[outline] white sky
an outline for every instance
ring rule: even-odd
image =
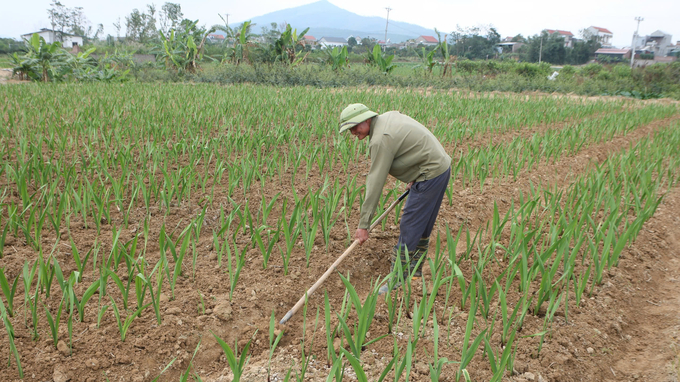
[[[680,0],[573,0],[549,2],[536,0],[482,0],[478,1],[468,0],[447,1],[443,0],[329,0],[335,5],[364,16],[386,16],[385,6],[392,8],[390,19],[417,24],[427,28],[436,28],[445,33],[455,30],[457,24],[464,27],[491,24],[496,27],[502,37],[513,36],[519,33],[525,36],[537,34],[543,29],[556,29],[567,30],[578,36],[580,30],[592,25],[606,28],[613,32],[613,44],[618,47],[629,46],[636,27],[635,17],[640,16],[645,19],[640,25],[640,35],[650,34],[658,29],[673,35],[673,41],[680,41]],[[181,5],[185,18],[196,19],[208,26],[221,23],[218,13],[229,14],[230,25],[274,11],[310,3],[315,0],[259,0],[234,2],[217,0],[173,0]],[[32,0],[18,1],[4,0],[0,10],[0,37],[10,37],[19,38],[21,34],[33,32],[45,27],[50,27],[47,13],[51,0]],[[83,7],[86,16],[92,24],[104,24],[104,34],[117,35],[112,24],[120,17],[122,24],[121,36],[125,34],[124,19],[132,10],[152,1],[126,0],[107,1],[83,0],[60,0],[67,7]],[[165,0],[153,0],[159,10]]]

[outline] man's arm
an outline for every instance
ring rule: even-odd
[[[364,202],[361,208],[360,223],[354,237],[363,243],[368,237],[367,229],[370,227],[370,223],[378,203],[385,183],[394,158],[394,155],[390,149],[386,147],[383,140],[376,145],[371,147],[370,155],[372,163],[366,181],[366,190]]]

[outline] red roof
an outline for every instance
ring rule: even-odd
[[[573,35],[570,31],[556,30],[547,29],[547,31],[549,34],[553,34],[557,33],[561,35],[568,36],[573,36]]]
[[[316,41],[316,38],[313,36],[309,35],[305,35],[304,38],[305,40]]]
[[[594,53],[597,54],[626,54],[631,51],[627,48],[622,49],[604,48],[600,48]]]
[[[226,37],[220,34],[209,34],[209,37],[216,39],[219,39],[224,40],[225,38]]]
[[[599,31],[604,33],[613,34],[612,32],[605,28],[602,28],[593,26],[592,28],[593,28]]]
[[[427,36],[423,35],[419,37],[422,38],[425,42],[432,43],[438,43],[438,40],[432,36]]]

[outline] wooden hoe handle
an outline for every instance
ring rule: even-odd
[[[287,313],[280,322],[280,324],[284,324],[303,306],[306,299],[313,294],[347,256],[358,246],[360,242],[359,240],[355,240],[345,251],[327,270],[307,291]],[[368,231],[372,231],[391,211],[392,209],[408,195],[409,191],[408,188],[401,196],[390,205],[370,227]]]

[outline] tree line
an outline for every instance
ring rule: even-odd
[[[324,49],[319,52],[312,52],[312,47],[304,41],[304,35],[310,29],[299,30],[286,23],[274,23],[260,27],[260,33],[255,32],[256,25],[248,21],[236,26],[230,26],[226,18],[222,18],[223,23],[208,28],[197,20],[185,19],[181,4],[168,2],[159,7],[151,3],[142,8],[133,9],[124,19],[118,18],[114,24],[116,36],[109,35],[103,37],[103,24],[93,25],[86,16],[82,7],[69,7],[57,0],[53,0],[47,12],[52,28],[60,40],[67,34],[82,36],[86,46],[97,47],[98,52],[113,53],[122,50],[154,54],[160,63],[179,72],[192,72],[197,70],[201,62],[208,61],[230,62],[235,64],[284,62],[295,66],[303,62],[326,62],[338,70],[346,66],[353,60],[380,66],[386,74],[393,68],[392,59],[396,58],[420,61],[420,66],[431,70],[435,64],[443,65],[445,75],[452,62],[463,60],[511,59],[527,62],[547,62],[553,64],[582,64],[592,59],[599,46],[595,38],[584,38],[575,42],[573,48],[566,48],[564,38],[557,34],[542,33],[526,38],[520,35],[513,37],[513,41],[524,44],[517,54],[498,48],[502,36],[492,25],[469,27],[458,26],[450,34],[437,32],[438,44],[431,46],[388,47],[376,49],[377,39],[365,38],[360,40],[350,37],[346,48]],[[27,51],[27,47],[12,39],[0,39],[0,52]],[[220,32],[224,39],[211,38],[214,32]]]

